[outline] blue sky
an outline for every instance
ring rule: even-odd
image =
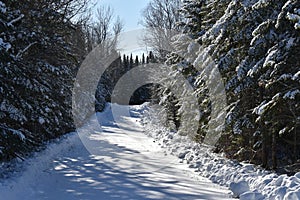
[[[134,57],[136,55],[142,56],[140,55],[143,53],[147,54],[149,49],[147,48],[141,40],[142,36],[144,33],[142,29],[144,27],[139,23],[142,19],[142,10],[146,7],[150,0],[97,0],[98,5],[97,6],[101,5],[108,6],[112,7],[114,11],[115,16],[119,16],[122,21],[123,21],[124,25],[123,33],[121,33],[118,48],[121,54],[126,54],[128,55],[132,53]]]
[[[115,15],[120,17],[124,23],[124,31],[130,31],[135,29],[142,28],[142,26],[137,24],[141,21],[142,17],[142,11],[150,0],[101,0],[97,2],[100,5],[110,5],[114,10]]]

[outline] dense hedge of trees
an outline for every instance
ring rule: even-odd
[[[62,5],[68,1],[33,1],[22,1],[22,7],[19,1],[4,1],[0,2],[0,27],[1,31],[0,40],[0,78],[0,160],[10,160],[11,158],[18,157],[22,158],[29,150],[33,150],[47,140],[73,130],[71,111],[71,90],[76,71],[80,63],[80,56],[73,44],[74,41],[80,30],[70,21],[69,17],[77,12],[77,8],[73,10],[69,10],[67,5]],[[70,3],[69,6],[74,5]]]
[[[0,5],[0,103],[0,161],[7,161],[17,157],[23,159],[30,151],[39,149],[45,142],[75,129],[72,116],[72,89],[77,72],[85,56],[95,47],[102,44],[109,45],[102,48],[110,52],[116,48],[117,38],[123,26],[119,19],[114,21],[112,9],[105,7],[99,7],[96,20],[91,19],[88,11],[90,4],[90,0],[25,0],[21,2],[16,0],[1,0]],[[97,103],[103,107],[106,101],[102,100]],[[87,95],[96,96],[95,93]]]
[[[201,142],[207,133],[208,124],[211,119],[212,104],[207,85],[202,73],[196,70],[194,66],[204,52],[210,55],[219,71],[226,91],[227,107],[222,111],[226,117],[222,135],[217,144],[215,150],[219,152],[225,152],[227,156],[231,158],[255,163],[267,168],[274,168],[287,171],[291,167],[296,166],[300,158],[300,133],[299,129],[300,119],[300,110],[299,106],[300,98],[300,67],[299,63],[300,53],[300,5],[298,0],[261,1],[263,0],[234,1],[220,0],[216,1],[206,0],[184,0],[178,8],[181,16],[177,24],[182,33],[190,38],[187,43],[182,36],[175,37],[174,45],[181,44],[180,49],[185,48],[185,52],[189,52],[195,42],[204,48],[197,54],[188,59],[180,57],[176,51],[172,52],[165,58],[172,69],[185,75],[195,90],[199,100],[200,111],[199,128],[195,139]],[[181,116],[185,105],[180,99],[172,97],[169,90],[160,91],[161,103],[169,112],[170,119],[176,124],[188,123]]]
[[[119,18],[115,18],[112,8],[103,6],[98,7],[94,20],[89,12],[89,6],[95,6],[88,0],[41,0],[25,0],[20,7],[20,1],[12,0],[7,1],[3,0],[0,3],[0,123],[0,161],[8,161],[17,157],[23,159],[31,152],[40,148],[47,141],[58,137],[71,131],[75,130],[72,113],[72,92],[78,70],[87,54],[95,48],[99,49],[99,58],[112,57],[116,58],[105,72],[102,77],[93,77],[100,80],[97,91],[87,92],[83,90],[80,96],[84,102],[89,99],[95,103],[96,111],[102,111],[106,102],[110,101],[112,91],[119,78],[132,68],[150,61],[149,55],[141,58],[124,55],[123,59],[117,52],[118,37],[123,28],[123,24]],[[143,88],[134,95],[131,103],[135,104],[138,101],[143,101],[139,97],[149,98],[149,90]],[[86,77],[87,82],[91,77]]]
[[[129,71],[136,67],[154,62],[155,59],[152,51],[150,51],[148,55],[142,54],[141,59],[137,54],[134,59],[134,57],[132,54],[128,55],[125,54],[122,56],[115,52],[117,59],[113,61],[103,74],[100,80],[97,88],[96,97],[96,102],[100,102],[100,104],[96,103],[96,111],[102,111],[104,106],[103,102],[111,102],[111,97],[115,87],[120,78],[126,74]],[[151,92],[152,94],[152,85],[145,85],[140,88],[132,94],[129,104],[134,105],[138,105],[150,100],[152,97]],[[116,102],[122,104],[126,104],[129,102]]]

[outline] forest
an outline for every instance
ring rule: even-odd
[[[144,41],[152,45],[153,52],[140,58],[132,55],[120,55],[117,49],[118,36],[122,31],[122,23],[119,18],[114,21],[112,11],[108,8],[102,7],[98,9],[96,21],[91,22],[88,10],[93,4],[88,0],[25,0],[21,2],[16,0],[0,0],[0,161],[9,161],[15,158],[24,160],[34,151],[42,150],[47,142],[75,130],[72,115],[72,91],[77,72],[86,55],[99,44],[105,48],[100,57],[115,53],[118,57],[100,79],[96,94],[83,94],[82,98],[92,98],[97,111],[102,111],[110,98],[114,86],[120,77],[132,68],[150,63],[164,63],[171,69],[170,78],[180,72],[194,89],[198,102],[193,105],[187,99],[185,91],[177,98],[167,86],[149,85],[139,90],[133,96],[131,104],[139,104],[152,99],[164,107],[168,115],[167,127],[176,131],[181,127],[192,127],[194,121],[184,117],[184,112],[196,105],[200,111],[196,130],[178,132],[183,135],[190,135],[193,140],[202,144],[209,130],[222,134],[214,147],[215,152],[224,154],[227,158],[253,163],[267,169],[273,169],[280,173],[292,174],[300,170],[300,4],[298,0],[162,0],[152,0],[143,13],[143,26],[150,29]],[[210,95],[212,91],[206,76],[214,76],[213,72],[207,74],[197,70],[196,65],[203,61],[203,55],[209,55],[221,75],[211,79],[223,84],[226,97],[226,106],[218,108],[220,116],[224,116],[224,126],[210,128],[213,110],[221,104]],[[166,51],[168,44],[175,46],[174,51]],[[201,46],[202,51],[193,49],[196,45]],[[171,80],[169,87],[173,85]]]
[[[187,34],[197,43],[210,55],[218,68],[224,83],[227,105],[223,110],[225,117],[225,126],[215,148],[215,152],[224,152],[230,158],[253,163],[269,169],[276,169],[281,172],[287,173],[293,171],[299,171],[299,104],[300,100],[299,79],[299,38],[299,1],[193,1],[185,0],[178,11],[180,16],[177,25],[182,32]],[[194,85],[201,111],[198,130],[195,139],[201,142],[207,131],[213,104],[206,79],[203,74],[196,71],[194,66],[201,55],[196,55],[194,60],[179,59],[176,51],[167,56],[167,62],[176,70],[182,71],[186,77]],[[185,103],[179,99],[170,98],[169,102],[165,103],[166,107],[176,115],[172,120],[176,123],[184,123],[184,119],[180,119],[181,112],[185,109]],[[186,46],[188,51],[191,45],[183,42],[178,43]],[[164,96],[170,96],[169,91],[160,93]]]

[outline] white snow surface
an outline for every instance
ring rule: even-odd
[[[0,2],[0,12],[2,13],[6,13],[6,8],[5,4],[1,1]]]
[[[293,176],[280,175],[267,171],[248,163],[241,163],[227,159],[223,155],[212,153],[211,148],[207,146],[194,142],[186,136],[181,136],[162,127],[163,119],[162,119],[165,115],[158,106],[154,106],[146,112],[143,122],[146,128],[146,132],[158,142],[162,148],[166,149],[166,153],[170,153],[180,158],[182,163],[186,163],[192,169],[201,176],[209,178],[210,180],[223,186],[229,187],[234,194],[235,197],[238,197],[243,200],[261,200],[265,199],[270,200],[296,200],[300,199],[300,171]]]
[[[120,116],[121,122],[116,126],[111,113],[110,104],[103,113],[97,113],[98,120],[102,126],[102,130],[95,130],[94,127],[83,127],[90,142],[85,144],[93,145],[86,149],[77,133],[71,133],[65,136],[61,139],[48,145],[47,149],[41,152],[36,153],[32,158],[22,162],[24,170],[13,173],[9,178],[0,180],[0,200],[7,200],[64,199],[65,200],[82,199],[88,200],[99,199],[107,200],[112,199],[201,199],[231,199],[231,192],[225,187],[213,183],[208,179],[200,176],[185,164],[179,162],[179,158],[173,155],[167,154],[161,146],[151,138],[145,134],[141,121],[141,117],[139,113],[146,109],[146,105],[130,107],[131,117],[124,117]],[[181,147],[178,146],[178,152],[187,147],[191,143],[187,142]],[[87,149],[92,148],[97,150],[97,154],[91,154]],[[202,168],[212,174],[213,170],[207,170],[210,166],[206,166]],[[125,109],[125,106],[117,106],[120,110]],[[186,155],[181,157],[186,159],[190,156]],[[191,156],[190,151],[186,153]],[[90,120],[97,120],[95,117]]]

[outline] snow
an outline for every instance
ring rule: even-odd
[[[282,135],[288,130],[286,126],[285,128],[284,128],[279,131],[279,135],[281,136]]]
[[[45,123],[45,119],[41,117],[39,117],[39,120],[38,120],[41,125]]]
[[[266,4],[267,6],[269,2],[267,1],[269,0],[260,0],[252,6],[252,9],[258,9],[266,6]]]
[[[253,37],[258,36],[263,32],[267,30],[269,23],[270,25],[271,20],[268,20],[263,22],[258,26],[257,26],[252,33],[252,35]],[[253,44],[253,42],[250,43]]]
[[[217,21],[212,27],[212,28],[207,31],[203,36],[202,40],[204,41],[209,40],[213,40],[215,36],[216,37],[218,38],[213,41],[215,45],[216,44],[218,43],[224,34],[224,29],[225,31],[229,24],[229,22],[232,20],[228,20],[234,15],[235,9],[234,9],[237,4],[237,1],[235,0],[236,1],[231,1],[228,6],[224,13],[224,15],[219,19]]]
[[[3,130],[8,130],[9,131],[13,134],[19,137],[20,140],[24,141],[26,138],[26,137],[21,131],[13,129],[6,127],[0,127],[5,129]],[[2,151],[0,151],[0,153],[1,155]],[[1,146],[0,145],[0,150],[1,150]]]
[[[253,77],[259,70],[263,63],[264,63],[264,59],[260,59],[253,67],[253,68],[248,71],[247,76]]]
[[[290,91],[289,91],[282,97],[285,99],[295,99],[297,94],[300,94],[300,90],[298,89]]]
[[[13,26],[13,24],[19,21],[23,18],[24,18],[24,16],[26,15],[22,14],[20,16],[14,19],[7,23],[7,26]]]
[[[146,127],[146,133],[152,137],[164,148],[165,148],[167,153],[170,153],[178,157],[182,163],[186,163],[192,169],[200,175],[208,178],[214,182],[230,188],[235,195],[244,200],[260,200],[264,199],[277,200],[295,200],[300,199],[300,172],[293,176],[281,175],[280,176],[272,172],[260,168],[248,163],[240,163],[225,158],[221,155],[213,153],[212,154],[211,147],[199,144],[190,140],[188,136],[181,136],[162,127],[163,119],[159,116],[154,114],[160,112],[159,108],[153,107],[146,112],[146,117],[142,120]]]
[[[280,82],[281,80],[285,81],[292,78],[294,76],[291,74],[285,74],[281,75],[278,79]]]
[[[300,189],[296,190],[298,191],[292,191],[288,192],[286,196],[285,195],[284,200],[292,200],[296,199],[294,200],[300,199]]]
[[[7,51],[11,48],[11,44],[9,43],[4,42],[2,38],[0,38],[0,48],[2,48],[6,50]]]
[[[273,66],[275,63],[276,58],[278,51],[277,49],[273,50],[271,50],[273,49],[269,50],[268,54],[263,65],[263,69],[264,68],[268,66]]]
[[[224,187],[215,184],[206,178],[200,176],[185,164],[179,162],[180,159],[172,155],[168,155],[160,145],[151,138],[143,134],[144,129],[141,123],[140,113],[145,110],[146,106],[134,106],[130,108],[131,116],[118,116],[118,127],[112,117],[109,105],[106,110],[102,113],[98,113],[97,117],[92,117],[89,123],[80,129],[80,136],[76,133],[70,133],[61,139],[49,144],[46,150],[35,154],[33,158],[27,160],[22,163],[24,169],[14,173],[10,178],[0,181],[0,199],[24,200],[41,199],[87,199],[91,200],[96,199],[196,199],[230,199],[230,191]],[[121,113],[126,112],[127,106],[115,106]],[[101,129],[89,126],[100,121]],[[96,152],[92,155],[89,150]]]
[[[197,47],[199,50],[199,45],[196,43],[191,42],[188,46],[187,50],[189,54],[190,54],[197,51]]]
[[[5,4],[1,1],[0,2],[0,12],[4,14],[5,12],[6,14],[6,8]]]
[[[299,79],[300,75],[300,71],[299,71],[293,76],[292,80],[296,80]]]
[[[45,110],[47,113],[51,112],[51,109],[48,107],[46,107]]]
[[[248,192],[250,190],[249,186],[247,182],[243,180],[244,181],[234,182],[230,183],[230,188],[233,193],[236,197],[238,197],[242,194]]]
[[[240,197],[240,200],[264,200],[265,198],[261,193],[257,192],[253,191],[255,192],[247,192],[243,193]]]
[[[287,15],[287,19],[288,19],[293,22],[295,23],[294,28],[296,29],[300,29],[300,23],[299,8],[298,10],[294,10],[296,11],[294,12],[298,14],[289,13],[288,11]]]
[[[266,101],[263,101],[260,105],[255,108],[254,107],[253,113],[258,114],[256,115],[261,115],[265,112],[266,108],[268,108],[272,103],[273,105],[273,101],[269,101],[267,104]]]
[[[291,47],[295,46],[297,42],[295,42],[296,38],[289,38],[289,40],[287,42],[286,46],[287,50],[291,49]]]
[[[12,130],[13,134],[17,135],[23,142],[26,138],[24,134],[20,131],[14,130]]]
[[[231,193],[242,200],[260,200],[264,199],[277,200],[295,200],[300,199],[300,172],[292,176],[280,175],[267,171],[248,163],[239,163],[225,158],[221,155],[212,153],[211,147],[194,142],[187,136],[181,136],[174,132],[168,130],[162,126],[164,113],[159,110],[159,106],[144,105],[130,107],[130,116],[123,115],[117,117],[117,123],[113,118],[110,104],[103,113],[99,113],[77,133],[70,133],[61,139],[49,144],[45,151],[38,153],[32,158],[22,162],[22,170],[18,170],[7,179],[0,179],[0,191],[2,199],[92,199],[230,199]],[[120,110],[118,113],[126,113],[128,107],[124,106],[114,105],[114,109]],[[101,125],[101,130],[91,125],[99,121]]]

